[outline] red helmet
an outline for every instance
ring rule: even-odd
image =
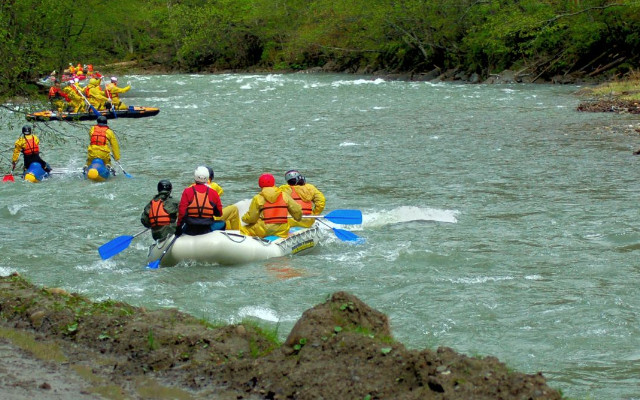
[[[259,178],[259,187],[263,188],[266,187],[270,187],[275,186],[275,179],[273,175],[271,174],[262,174]]]

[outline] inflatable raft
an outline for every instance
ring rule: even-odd
[[[90,165],[84,170],[84,173],[86,178],[95,182],[102,182],[106,180],[115,175],[114,170],[110,169],[105,165],[103,160],[99,159],[94,159]]]
[[[34,183],[39,182],[50,176],[43,168],[39,162],[32,162],[29,167],[23,174],[24,180]]]
[[[68,113],[64,112],[60,113],[56,111],[49,110],[39,111],[25,115],[28,121],[79,121],[90,120],[95,121],[97,117],[101,115],[107,117],[108,119],[127,118],[139,118],[155,116],[160,112],[159,108],[138,106],[130,106],[126,109],[122,110],[98,110],[99,115],[93,112],[82,112],[76,113],[70,112]]]
[[[165,241],[157,242],[150,247],[147,261],[150,266],[162,257],[160,265],[164,267],[172,266],[181,261],[193,261],[226,265],[241,264],[294,254],[303,254],[315,248],[322,235],[320,228],[316,224],[309,228],[293,228],[289,237],[285,238],[274,237],[260,238],[243,235],[236,231],[214,231],[203,235],[191,236],[183,234],[174,241],[174,236],[169,236]],[[166,254],[162,255],[168,247]]]

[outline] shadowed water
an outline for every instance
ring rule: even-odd
[[[68,173],[39,184],[1,184],[0,274],[18,271],[37,284],[63,287],[98,300],[110,298],[148,307],[174,307],[211,321],[236,322],[252,317],[276,327],[283,339],[303,312],[339,289],[350,292],[390,317],[395,338],[413,348],[448,346],[470,355],[494,355],[514,369],[528,373],[543,372],[552,386],[575,398],[640,398],[639,335],[640,291],[638,287],[640,236],[636,228],[638,183],[635,158],[631,154],[638,140],[606,127],[635,123],[632,116],[576,113],[575,86],[520,85],[498,86],[395,82],[351,76],[349,75],[205,75],[123,76],[134,88],[123,97],[127,104],[160,107],[159,116],[136,120],[119,119],[108,122],[122,140],[122,164],[133,177],[95,184]],[[327,195],[327,209],[352,208],[363,210],[363,226],[344,227],[367,240],[357,247],[337,240],[327,229],[327,237],[315,253],[231,267],[191,264],[151,271],[144,267],[150,234],[135,238],[128,250],[103,262],[96,249],[115,237],[140,232],[139,213],[155,192],[158,179],[171,178],[176,196],[190,183],[194,168],[205,162],[215,168],[216,180],[224,188],[223,205],[249,198],[257,192],[257,176],[271,171],[282,185],[285,170],[296,168]],[[56,122],[55,127],[68,136],[65,144],[42,138],[43,157],[55,168],[78,169],[86,157],[86,128]],[[4,115],[15,127],[0,126],[5,167],[23,119]]]

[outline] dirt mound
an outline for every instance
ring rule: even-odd
[[[276,342],[274,335],[251,323],[217,327],[172,309],[151,311],[112,301],[94,303],[83,297],[61,291],[35,287],[16,275],[0,278],[0,325],[4,327],[3,336],[12,340],[10,332],[33,336],[48,349],[57,348],[63,356],[45,362],[67,366],[84,379],[84,385],[76,390],[87,398],[121,398],[190,399],[205,398],[228,399],[484,399],[561,399],[559,392],[548,387],[542,374],[530,375],[510,371],[494,357],[474,358],[459,354],[448,348],[420,351],[407,349],[392,338],[387,317],[351,295],[343,292],[334,293],[326,302],[305,312],[282,345]],[[60,386],[60,374],[50,378],[41,370],[40,379],[28,398],[38,398],[38,393]],[[20,345],[32,355],[42,359],[39,348]],[[38,376],[37,368],[31,368],[29,374]],[[0,390],[7,388],[7,383],[0,380]],[[65,382],[67,392],[71,383]]]
[[[608,112],[621,113],[640,114],[640,104],[635,101],[622,100],[618,99],[612,100],[604,100],[590,101],[579,104],[577,108],[578,111],[591,112]]]

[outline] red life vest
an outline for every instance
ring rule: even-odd
[[[34,135],[26,135],[25,137],[24,135],[25,141],[25,146],[22,151],[24,155],[28,155],[37,154],[39,153],[39,146],[36,141],[36,139]]]
[[[98,125],[94,126],[93,131],[91,135],[91,139],[90,144],[93,145],[103,146],[106,145],[107,139],[106,135],[106,131],[109,129],[108,126],[105,126]]]
[[[90,91],[90,87],[88,86],[84,88],[84,92],[85,96],[87,99],[91,98]]]
[[[304,201],[297,193],[294,186],[290,186],[291,188],[291,197],[292,197],[294,201],[301,205],[302,209],[302,214],[305,215],[311,215],[312,213],[313,207],[313,203],[310,201]]]
[[[208,187],[204,193],[199,192],[193,187],[194,196],[191,202],[187,207],[186,212],[186,217],[195,218],[202,218],[207,219],[214,220],[215,213],[215,209],[213,204],[209,200],[209,191],[213,190]]]
[[[263,216],[263,220],[265,224],[282,224],[287,223],[288,214],[288,210],[287,205],[282,193],[278,197],[275,202],[271,203],[266,201],[261,211]]]
[[[49,92],[48,97],[50,100],[56,100],[63,99],[63,97],[66,101],[70,101],[67,95],[59,88],[55,86],[51,88]]]
[[[149,210],[149,221],[152,228],[155,228],[168,225],[171,223],[171,218],[169,214],[164,207],[164,201],[160,200],[151,200],[151,206]]]

